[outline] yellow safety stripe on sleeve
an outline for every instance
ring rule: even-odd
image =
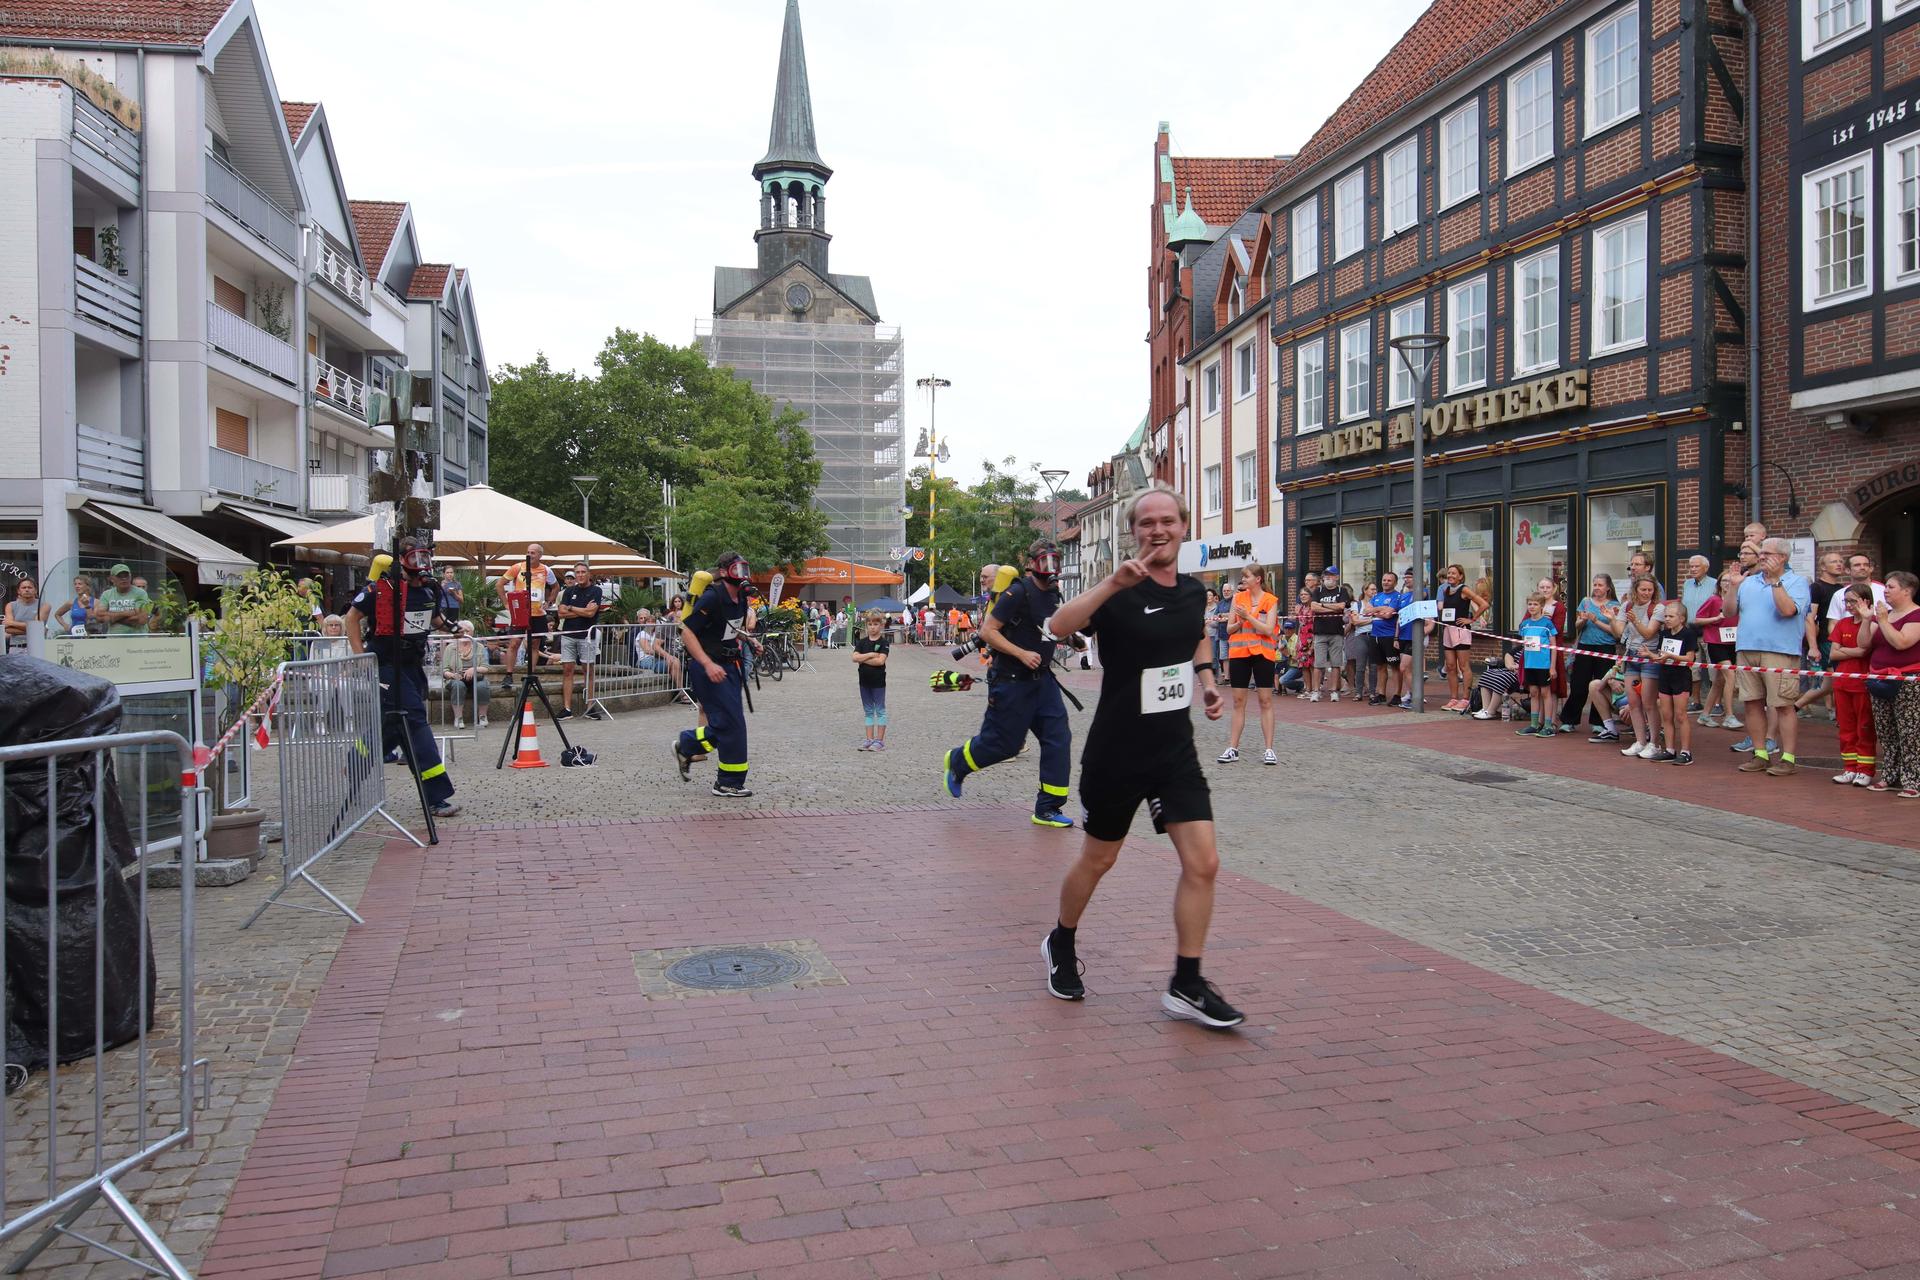
[[[727,763],[723,761],[718,763],[718,769],[722,771],[731,772],[746,772],[749,768],[749,764],[745,762],[734,764]]]
[[[971,770],[978,771],[980,767],[975,762],[971,754],[971,739],[967,743],[963,744],[962,751],[963,757]]]
[[[442,763],[430,767],[422,771],[419,776],[422,781],[445,775],[446,771],[446,766]]]
[[[1039,790],[1048,795],[1065,797],[1069,795],[1069,789],[1064,786],[1058,786],[1042,783]]]

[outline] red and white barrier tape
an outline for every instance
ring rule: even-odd
[[[1766,674],[1823,675],[1844,679],[1876,679],[1902,681],[1920,681],[1920,672],[1902,673],[1844,672],[1831,670],[1817,671],[1805,668],[1762,666],[1729,662],[1696,661],[1683,663],[1658,654],[1644,653],[1631,661],[1668,666],[1681,666],[1698,669]],[[1609,651],[1599,651],[1558,644],[1528,645],[1524,638],[1496,635],[1496,639],[1505,644],[1535,650],[1542,648],[1558,653],[1599,658],[1612,662],[1630,660],[1623,655]]]
[[[268,687],[263,690],[249,707],[210,748],[195,746],[194,757],[196,769],[183,774],[183,784],[190,786],[198,785],[198,775],[205,772],[236,737],[252,721],[258,720],[260,735],[265,735],[265,719],[278,699],[282,678],[277,672]]]

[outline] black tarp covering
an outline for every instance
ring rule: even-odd
[[[13,763],[5,771],[5,958],[7,1062],[37,1070],[49,1060],[49,944],[52,940],[57,992],[57,1039],[52,1050],[61,1063],[89,1056],[94,1050],[95,945],[101,939],[103,1039],[109,1048],[134,1038],[139,1033],[141,924],[137,894],[120,873],[134,862],[136,852],[121,805],[111,756],[87,753],[55,757],[53,842],[49,850],[47,768],[44,759]],[[24,655],[0,658],[0,747],[117,733],[122,710],[118,689],[105,680]],[[95,782],[101,784],[105,839],[103,876],[96,877]],[[156,979],[148,945],[146,1007],[150,1022]]]

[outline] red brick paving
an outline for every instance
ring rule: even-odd
[[[1832,784],[1839,753],[1831,723],[1802,719],[1799,755],[1803,758],[1834,757],[1828,765],[1803,764],[1800,773],[1787,780],[1739,773],[1737,766],[1748,758],[1729,749],[1744,734],[1694,725],[1693,741],[1697,762],[1688,768],[1624,758],[1616,749],[1587,743],[1587,730],[1549,740],[1516,737],[1517,723],[1478,721],[1436,709],[1445,699],[1444,685],[1428,687],[1433,708],[1424,717],[1344,700],[1338,704],[1287,697],[1276,702],[1278,720],[1284,724],[1320,724],[1358,735],[1429,748],[1488,763],[1521,766],[1544,773],[1596,782],[1731,812],[1754,814],[1810,831],[1920,849],[1920,805]]]
[[[1492,974],[1258,883],[1223,875],[1209,971],[1251,1017],[1238,1035],[1170,1022],[1156,1008],[1170,957],[1171,850],[1151,841],[1124,854],[1080,931],[1091,999],[1069,1006],[1043,994],[1037,946],[1076,836],[1032,830],[1014,811],[980,808],[450,831],[428,852],[389,846],[326,984],[200,1274],[206,1280],[710,1277],[1093,1276],[1244,1277],[1808,1277],[1920,1275],[1920,1167],[1907,1157],[1920,1132],[1735,1061]],[[638,994],[635,951],[811,937],[847,985],[663,1001]]]

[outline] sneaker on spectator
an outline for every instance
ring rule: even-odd
[[[1336,703],[1340,702],[1340,695],[1337,690],[1330,692],[1329,696],[1331,702]]]
[[[1714,728],[1720,726],[1720,720],[1709,714],[1703,713],[1696,718],[1696,723],[1703,727]]]
[[[1689,714],[1696,713],[1702,713],[1705,709],[1700,701],[1696,700],[1690,700],[1688,707]]]
[[[1874,784],[1874,775],[1866,772],[1860,772],[1856,774],[1853,785],[1865,788],[1871,788]]]
[[[1636,757],[1640,755],[1644,747],[1648,745],[1636,739],[1630,746],[1621,749],[1621,755],[1629,757]]]
[[[484,714],[479,717],[477,723],[477,727],[483,729],[490,727],[489,718]]]
[[[1227,748],[1217,757],[1216,762],[1224,764],[1237,762],[1240,759],[1238,749],[1231,746]]]
[[[1471,718],[1480,721],[1487,721],[1495,718],[1491,709],[1483,706],[1482,708],[1471,713]]]
[[[1266,748],[1263,753],[1262,763],[1266,766],[1277,766],[1278,760],[1276,752],[1271,748]]]
[[[455,715],[452,726],[455,730],[463,730],[465,726],[462,717]]]
[[[1832,777],[1832,782],[1842,785],[1852,785],[1859,776],[1854,770],[1846,770],[1841,773]]]
[[[1601,743],[1614,743],[1619,741],[1619,731],[1602,728],[1590,738],[1590,742]]]
[[[1656,762],[1670,762],[1676,758],[1676,752],[1662,748],[1650,753],[1642,753],[1642,758]]]
[[[1683,750],[1677,753],[1673,761],[1674,765],[1690,765],[1694,763],[1694,758],[1691,752]]]
[[[1720,722],[1720,728],[1737,731],[1744,729],[1743,721],[1736,715],[1730,714],[1723,717]]]
[[[1752,751],[1755,745],[1752,736],[1748,735],[1731,745],[1731,750],[1738,753],[1748,753]]]
[[[1638,754],[1641,759],[1655,759],[1661,749],[1657,741],[1649,740]]]
[[[1309,695],[1309,701],[1313,703],[1318,703],[1321,699],[1321,695],[1319,690],[1314,690]]]

